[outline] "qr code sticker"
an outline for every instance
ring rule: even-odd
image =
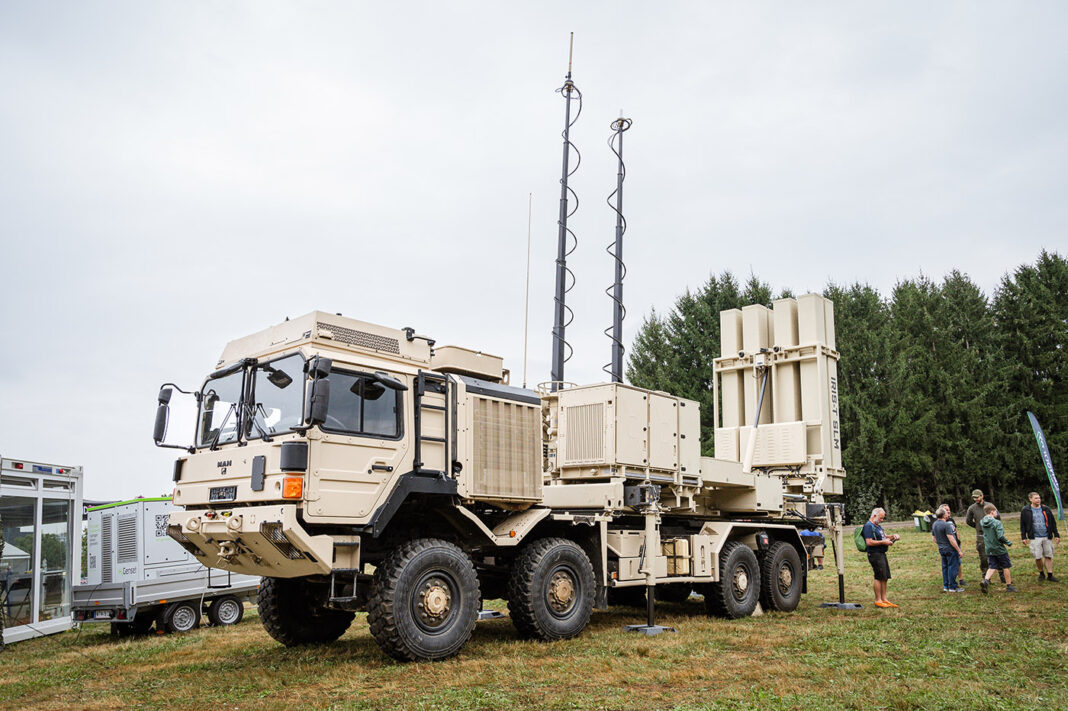
[[[167,531],[169,520],[169,514],[157,514],[155,517],[156,538],[164,538],[168,536]]]

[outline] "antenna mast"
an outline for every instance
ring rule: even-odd
[[[611,376],[612,382],[623,383],[623,362],[622,323],[626,313],[623,303],[623,279],[626,273],[626,268],[623,261],[623,236],[627,227],[623,212],[623,188],[626,172],[623,156],[623,133],[631,127],[633,120],[623,117],[621,112],[621,116],[610,125],[613,132],[608,141],[609,147],[618,159],[616,190],[607,197],[608,204],[616,214],[615,241],[605,249],[615,262],[615,282],[606,291],[613,303],[613,313],[612,326],[604,331],[611,341],[611,362],[602,369]],[[614,196],[616,205],[611,204]]]
[[[558,223],[558,249],[556,261],[552,365],[550,389],[554,392],[560,388],[564,380],[564,365],[571,356],[572,350],[565,338],[565,329],[573,319],[573,311],[565,305],[566,295],[574,285],[574,274],[566,267],[566,259],[577,247],[577,238],[567,226],[568,219],[578,208],[578,197],[568,186],[569,177],[576,172],[581,162],[581,155],[569,138],[570,128],[578,120],[582,107],[582,94],[572,81],[573,31],[570,40],[568,70],[563,86],[557,91],[565,97],[565,123],[563,133],[563,150],[560,205]],[[575,167],[569,170],[569,158],[572,148],[576,154]],[[570,117],[572,98],[577,99],[578,105],[574,118]],[[569,212],[569,196],[574,198],[574,206]],[[569,235],[572,241],[569,248],[568,241]]]
[[[523,360],[523,388],[527,388],[527,367],[528,345],[529,305],[530,270],[531,258],[531,229],[533,192],[528,194],[528,234],[526,276],[526,290],[524,314],[524,337]]]

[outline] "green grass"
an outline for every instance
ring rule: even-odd
[[[943,595],[937,554],[929,535],[909,531],[891,552],[890,598],[902,607],[885,611],[873,606],[869,566],[847,540],[847,599],[865,604],[861,611],[819,609],[819,602],[837,599],[837,580],[830,568],[810,575],[810,589],[797,612],[728,621],[704,617],[701,600],[661,606],[659,622],[677,627],[680,632],[647,639],[620,631],[623,624],[640,622],[641,611],[618,608],[596,613],[588,630],[578,639],[549,644],[519,641],[508,620],[482,622],[460,656],[441,663],[397,664],[380,653],[369,634],[362,614],[339,642],[325,647],[286,649],[267,637],[253,611],[235,628],[205,628],[189,634],[117,640],[109,637],[106,626],[85,625],[81,630],[12,645],[0,657],[0,707],[24,709],[81,709],[209,707],[213,708],[462,709],[753,709],[1004,709],[1068,707],[1068,584],[1037,583],[1033,563],[1018,544],[1013,551],[1020,592],[1013,597],[996,583],[988,597],[979,594],[976,555],[966,546],[965,571],[970,584],[965,595]]]

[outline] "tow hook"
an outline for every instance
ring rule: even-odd
[[[219,543],[219,556],[224,559],[229,560],[235,557],[238,553],[238,549],[236,545],[233,541],[223,541]]]

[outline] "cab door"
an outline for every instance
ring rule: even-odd
[[[318,429],[309,432],[309,469],[305,495],[305,519],[315,523],[364,523],[373,512],[375,504],[385,490],[391,487],[395,478],[410,468],[411,460],[406,434],[406,411],[410,408],[411,378],[398,374],[389,375],[408,386],[408,390],[391,389],[376,381],[373,373],[336,366],[330,373],[330,401],[327,419]]]

